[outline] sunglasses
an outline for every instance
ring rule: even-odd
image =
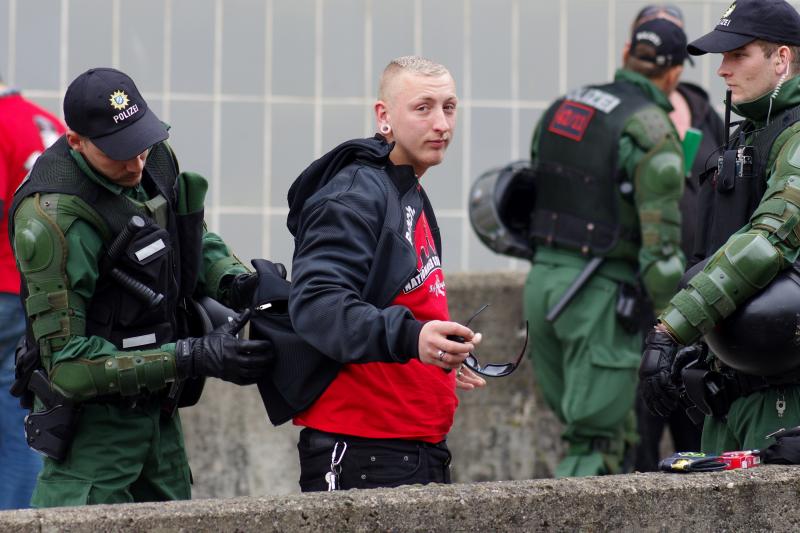
[[[510,375],[519,365],[526,352],[528,337],[528,323],[526,320],[525,329],[525,340],[521,350],[513,362],[501,364],[490,363],[483,365],[479,362],[475,354],[471,352],[464,361],[464,365],[471,370],[483,376],[490,377],[502,377]],[[476,317],[490,305],[486,303],[476,311],[464,324],[467,328],[472,320]],[[456,340],[459,342],[465,342],[460,336],[457,340],[454,335],[450,340]]]

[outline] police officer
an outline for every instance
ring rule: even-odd
[[[726,9],[714,30],[688,45],[690,54],[721,53],[723,58],[718,71],[730,90],[729,103],[745,121],[722,150],[718,163],[702,186],[699,211],[707,215],[698,229],[697,249],[710,259],[689,278],[688,285],[671,300],[648,338],[640,370],[646,403],[655,412],[665,417],[677,406],[680,388],[707,414],[702,441],[702,451],[714,453],[730,450],[761,448],[772,442],[764,437],[779,429],[800,424],[800,390],[794,355],[779,354],[767,346],[774,334],[761,336],[755,328],[747,332],[757,348],[743,358],[730,341],[712,342],[729,317],[750,306],[744,303],[754,296],[756,301],[800,256],[800,112],[800,14],[784,0],[737,0]],[[679,372],[691,358],[676,356],[681,345],[691,345],[705,335],[715,355],[691,364],[703,372],[700,380],[692,379],[694,368]],[[791,326],[782,328],[794,340],[795,318],[791,312]]]
[[[10,233],[23,282],[23,299],[27,313],[28,349],[18,363],[19,382],[36,392],[35,412],[25,421],[29,444],[47,456],[32,499],[34,507],[181,499],[190,499],[190,476],[179,417],[174,408],[182,387],[198,376],[212,376],[239,384],[253,383],[263,374],[269,356],[270,342],[239,340],[231,331],[241,324],[235,321],[201,337],[188,337],[184,310],[193,295],[209,295],[240,308],[251,296],[255,280],[216,234],[204,231],[203,202],[208,183],[200,175],[179,171],[165,126],[148,107],[131,78],[115,69],[97,68],[82,73],[68,87],[63,104],[68,131],[41,156],[15,196],[11,211]]]
[[[556,476],[582,476],[621,472],[624,452],[635,440],[633,406],[641,338],[635,303],[643,299],[636,294],[639,280],[657,309],[662,308],[673,293],[685,265],[680,246],[680,217],[678,204],[683,188],[682,152],[675,129],[667,114],[671,109],[667,96],[677,85],[686,56],[686,36],[678,26],[664,19],[653,19],[635,27],[629,51],[625,56],[625,67],[616,72],[614,83],[580,88],[551,104],[534,131],[531,153],[536,180],[536,202],[531,218],[531,236],[537,248],[525,287],[525,310],[534,342],[530,353],[544,398],[565,425],[563,436],[568,445],[567,455],[556,468]],[[564,295],[575,293],[569,302]],[[553,310],[562,307],[560,315]]]

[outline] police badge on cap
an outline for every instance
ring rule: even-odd
[[[69,86],[65,95],[64,108],[65,120],[70,129],[88,138],[111,159],[122,161],[134,158],[152,146],[169,138],[167,128],[148,107],[131,78],[118,70],[110,68],[95,68],[87,71],[76,78]]]
[[[715,29],[689,44],[687,48],[691,55],[702,55],[708,53],[722,53],[740,48],[757,39],[777,44],[800,45],[800,15],[786,0],[736,0],[724,11]]]

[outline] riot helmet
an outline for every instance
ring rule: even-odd
[[[732,314],[705,335],[705,340],[712,352],[727,366],[744,373],[759,376],[777,376],[800,368],[800,275],[797,264],[779,274],[766,288],[749,299]]]
[[[473,183],[470,193],[468,205],[470,223],[478,237],[488,248],[500,254],[529,259],[533,256],[533,249],[528,237],[530,218],[535,202],[535,187],[534,174],[529,160],[522,160],[486,171]]]

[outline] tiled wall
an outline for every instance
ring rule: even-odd
[[[375,98],[377,77],[391,58],[415,52],[447,64],[456,80],[461,101],[456,137],[443,164],[428,171],[423,182],[437,210],[444,236],[444,263],[447,271],[526,269],[524,262],[496,255],[484,248],[472,233],[465,209],[470,183],[484,170],[526,156],[534,123],[548,102],[572,86],[609,80],[620,61],[620,50],[628,34],[630,19],[647,0],[0,0],[0,76],[35,100],[60,114],[61,98],[70,80],[91,66],[113,66],[130,73],[159,117],[173,125],[171,140],[184,168],[204,173],[211,183],[206,219],[245,259],[262,256],[290,264],[293,244],[285,227],[286,193],[291,182],[310,161],[341,141],[374,133],[371,105]],[[690,40],[711,29],[730,0],[685,0],[676,3],[684,9]],[[709,88],[716,101],[722,100],[723,86],[713,73],[719,58],[705,56],[687,69],[686,78]]]

